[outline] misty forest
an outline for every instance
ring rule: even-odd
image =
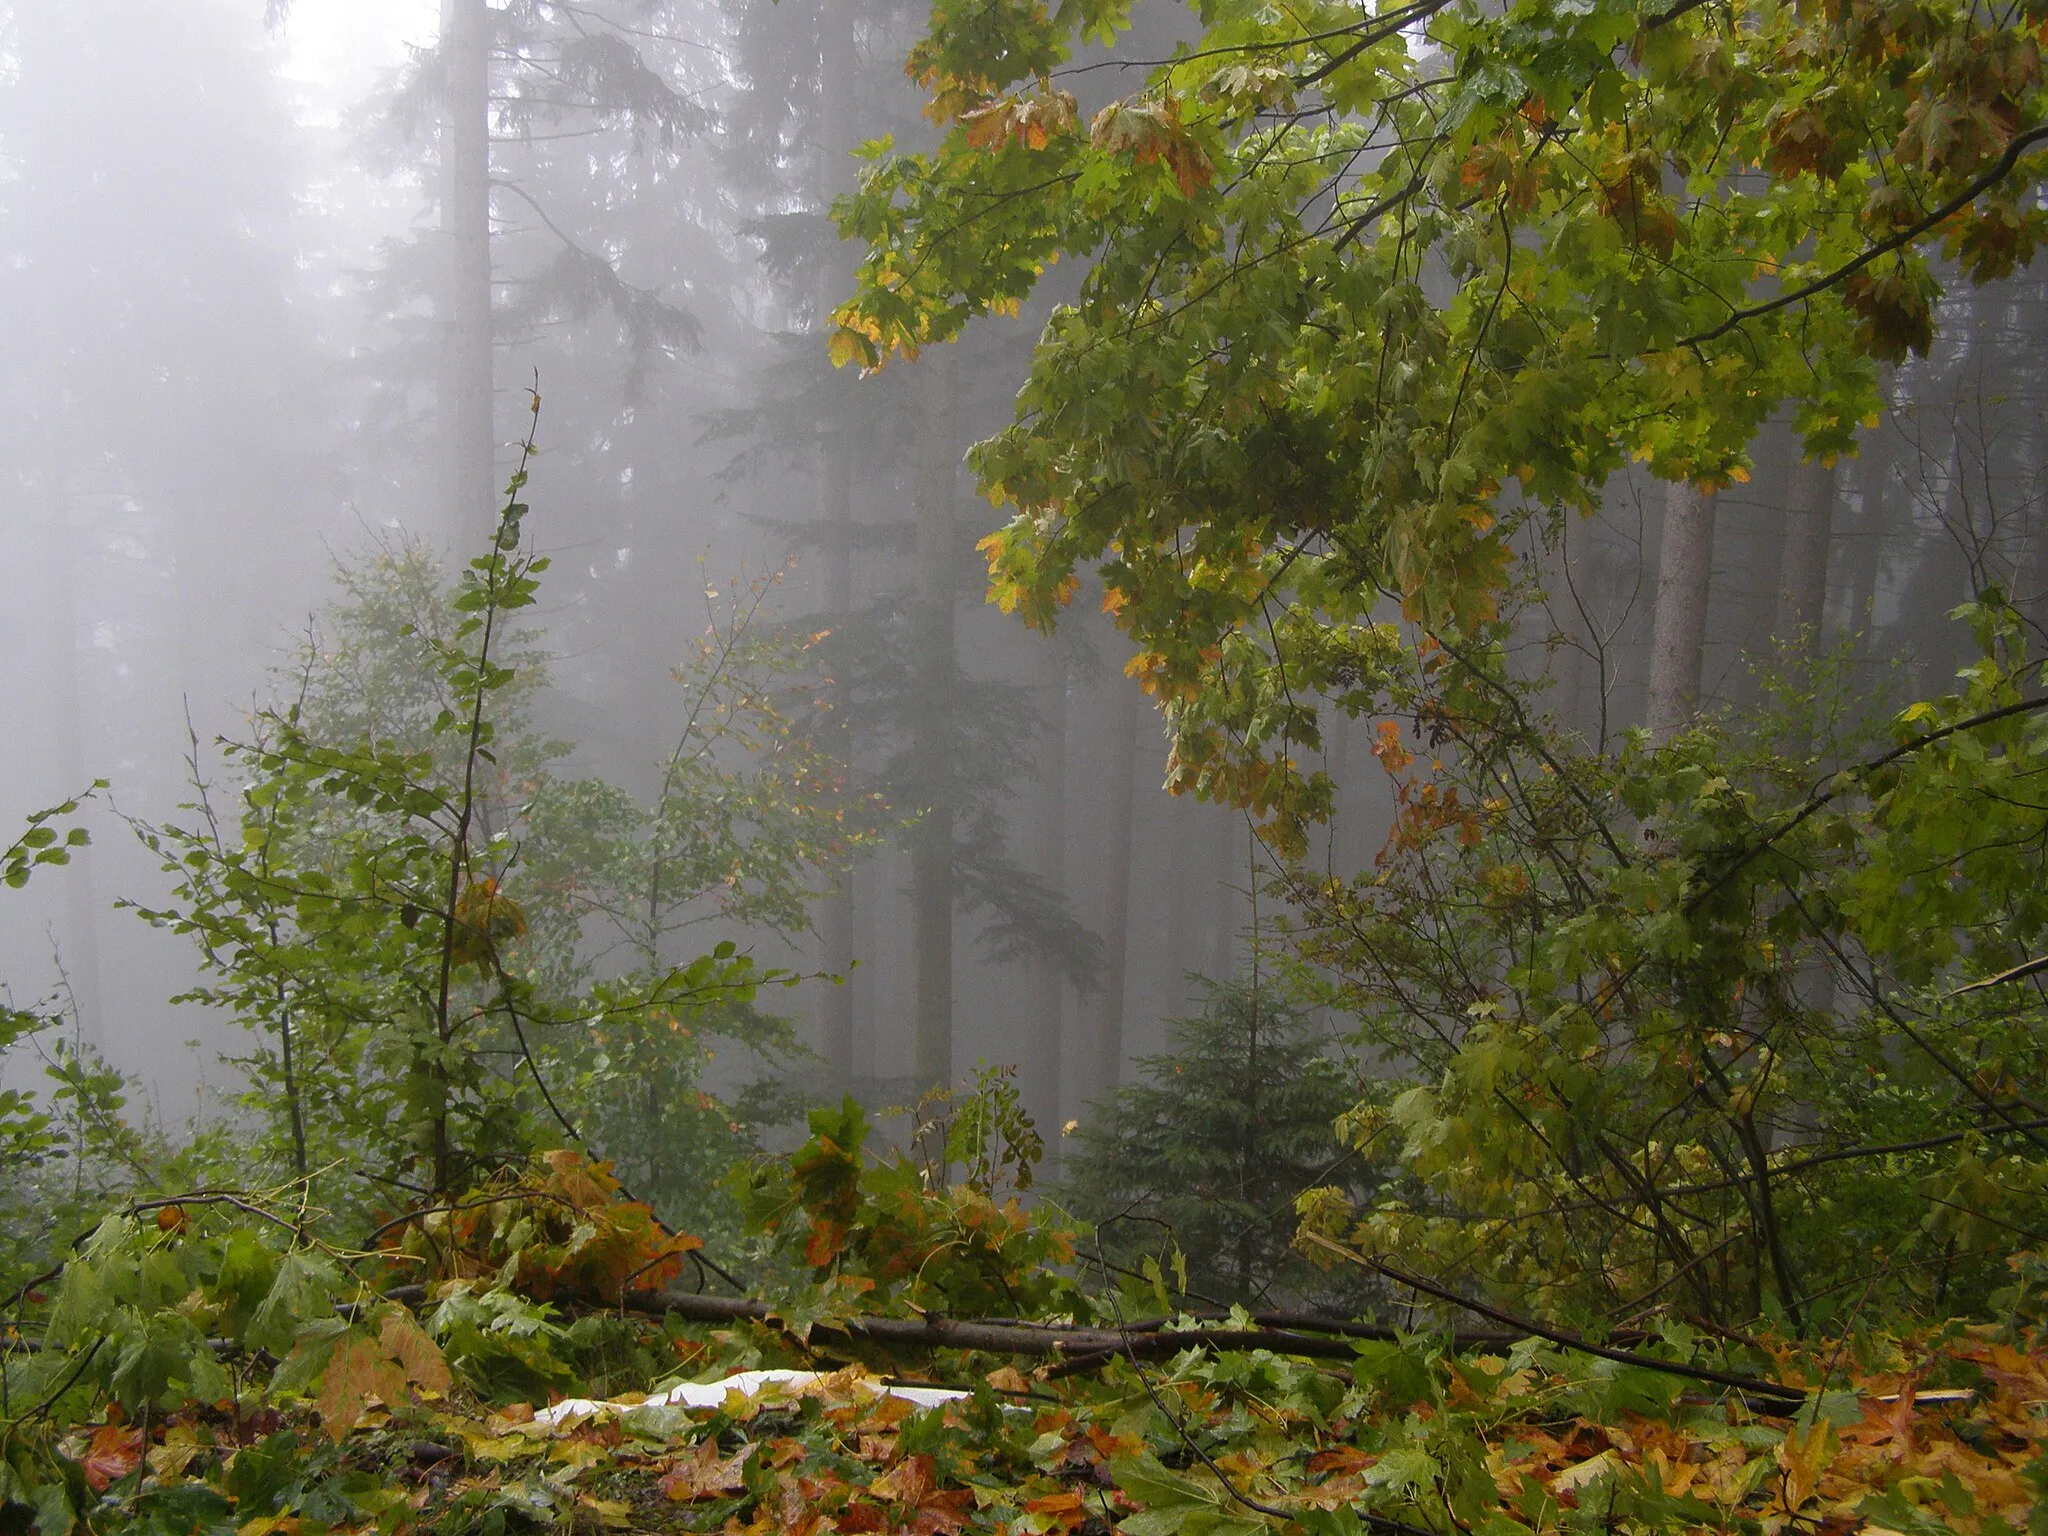
[[[2048,1536],[2048,261],[2048,0],[70,0],[0,0],[0,1299],[0,1536],[501,1536],[543,1530],[964,1536]]]

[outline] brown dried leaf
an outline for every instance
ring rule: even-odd
[[[659,1481],[658,1486],[671,1501],[679,1502],[724,1496],[742,1491],[745,1485],[743,1471],[745,1464],[757,1447],[755,1442],[746,1443],[730,1457],[721,1457],[715,1437],[707,1435],[689,1455],[677,1461]]]
[[[440,1349],[424,1332],[409,1312],[395,1305],[385,1311],[378,1338],[386,1354],[397,1363],[408,1383],[433,1394],[445,1394],[452,1385],[451,1372]]]
[[[378,1342],[353,1332],[338,1341],[323,1377],[322,1389],[316,1404],[324,1430],[338,1443],[360,1422],[373,1399],[388,1404],[403,1398],[406,1380],[400,1367],[387,1356]]]

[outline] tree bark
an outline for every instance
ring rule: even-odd
[[[1111,739],[1106,775],[1107,813],[1104,842],[1103,970],[1095,1011],[1095,1093],[1106,1094],[1120,1083],[1124,1054],[1124,1011],[1127,968],[1131,862],[1133,839],[1135,749],[1143,698],[1136,684],[1119,676],[1112,684]]]
[[[1208,857],[1212,862],[1211,891],[1214,902],[1211,958],[1208,973],[1212,980],[1232,981],[1237,973],[1240,943],[1248,913],[1246,896],[1237,883],[1239,876],[1236,835],[1239,818],[1233,817],[1220,823],[1208,850]]]
[[[917,566],[918,571],[915,754],[919,775],[936,789],[921,812],[912,840],[912,899],[916,979],[915,1074],[922,1087],[941,1087],[951,1079],[954,891],[954,808],[950,802],[951,702],[956,670],[954,622],[955,497],[960,456],[953,391],[954,359],[950,348],[940,348],[924,364],[924,424],[920,439],[915,491]]]
[[[60,481],[51,486],[47,496],[51,614],[51,687],[59,793],[55,800],[80,792],[88,782],[85,701],[79,678],[77,589],[70,497]],[[60,956],[69,985],[69,999],[81,1038],[104,1049],[106,1042],[98,935],[99,908],[91,847],[77,850],[63,876],[66,900],[65,946]]]
[[[1038,873],[1049,890],[1063,899],[1066,885],[1065,854],[1067,807],[1067,723],[1068,657],[1066,643],[1056,634],[1039,647],[1037,692],[1040,723],[1036,768],[1039,808]],[[1044,1124],[1057,1128],[1063,1121],[1063,1038],[1066,983],[1058,967],[1046,958],[1035,962],[1035,1014],[1028,1069]],[[1049,1159],[1056,1167],[1059,1137],[1053,1133],[1047,1140]]]
[[[831,622],[843,625],[853,608],[853,507],[852,434],[844,418],[844,383],[828,392],[833,404],[821,426],[818,471],[819,513],[824,552],[822,604]],[[849,0],[822,0],[820,18],[818,197],[821,215],[846,184],[845,171],[853,133],[852,82],[856,66]],[[833,976],[847,977],[854,962],[854,871],[849,869],[825,901],[820,923],[824,969]],[[824,987],[820,1004],[821,1050],[828,1064],[844,1078],[852,1076],[854,1052],[854,993],[850,983]],[[816,326],[821,341],[830,334],[830,315],[850,286],[836,247],[820,266]],[[842,697],[838,725],[842,754],[850,753],[850,723]]]
[[[1597,731],[1586,727],[1590,712],[1584,708],[1589,667],[1587,622],[1578,599],[1571,563],[1577,553],[1571,541],[1579,519],[1567,512],[1559,525],[1554,539],[1545,538],[1536,556],[1545,600],[1539,611],[1548,623],[1548,665],[1554,684],[1554,708],[1565,726],[1592,739]],[[1589,525],[1580,536],[1590,544],[1592,531]]]
[[[1135,1354],[1145,1358],[1164,1358],[1193,1347],[1220,1351],[1264,1349],[1275,1353],[1343,1361],[1355,1360],[1358,1352],[1348,1340],[1393,1340],[1401,1336],[1393,1327],[1295,1312],[1262,1312],[1252,1316],[1253,1327],[1196,1328],[1151,1319],[1120,1328],[1058,1323],[978,1321],[937,1316],[912,1318],[853,1316],[820,1322],[818,1328],[867,1343],[925,1349],[971,1349],[985,1352],[1059,1358],[1092,1365]],[[703,1322],[768,1321],[776,1316],[770,1304],[754,1299],[665,1290],[592,1299],[638,1312]],[[1523,1336],[1512,1331],[1460,1331],[1454,1337],[1458,1347],[1507,1346]]]
[[[458,561],[493,528],[496,498],[495,471],[490,155],[491,12],[486,0],[443,0],[442,19],[447,88],[443,167],[442,227],[447,236],[449,348],[447,359],[447,404],[443,415],[448,486],[447,533]]]
[[[1170,806],[1166,837],[1170,845],[1167,907],[1166,964],[1168,968],[1166,1015],[1175,1017],[1188,1009],[1188,973],[1202,969],[1203,958],[1189,955],[1199,942],[1201,911],[1197,904],[1208,896],[1205,884],[1200,877],[1201,856],[1192,808],[1176,802]]]
[[[829,976],[837,979],[821,988],[819,1025],[821,1055],[843,1082],[854,1076],[854,991],[851,979],[855,958],[854,931],[856,869],[849,867],[842,872],[836,887],[825,897],[819,923],[823,966]]]
[[[1688,482],[1674,482],[1668,487],[1653,632],[1646,720],[1653,737],[1662,740],[1687,727],[1698,707],[1711,579],[1715,515],[1714,498]]]
[[[1809,670],[1822,651],[1821,629],[1825,614],[1836,492],[1836,470],[1803,460],[1794,471],[1780,567],[1780,589],[1773,633],[1783,646],[1794,648]],[[1802,1004],[1820,1015],[1833,1009],[1834,974],[1824,955],[1814,955],[1798,966],[1791,985]],[[1797,729],[1797,746],[1811,748],[1811,721]],[[1788,1273],[1779,1254],[1773,1254],[1783,1273]]]
[[[1888,424],[1867,438],[1855,468],[1859,509],[1845,537],[1844,581],[1848,606],[1848,624],[1854,637],[1858,672],[1864,680],[1871,681],[1878,665],[1872,610],[1890,526],[1891,475],[1900,448]]]
[[[1804,632],[1812,631],[1810,650],[1818,650],[1818,635],[1825,611],[1836,487],[1834,467],[1802,461],[1793,474],[1781,561],[1780,588],[1773,634],[1783,643],[1797,643]]]

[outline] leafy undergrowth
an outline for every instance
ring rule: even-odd
[[[131,1425],[119,1416],[74,1430],[58,1448],[84,1494],[78,1509],[92,1530],[306,1536],[329,1532],[509,1532],[542,1529],[726,1532],[1123,1533],[1127,1536],[1248,1536],[1296,1529],[1318,1536],[1403,1526],[1433,1532],[1605,1531],[2042,1532],[2048,1356],[1961,1328],[1835,1371],[1800,1413],[1768,1413],[1640,1367],[1575,1361],[1539,1344],[1448,1358],[1429,1340],[1364,1345],[1350,1370],[1259,1354],[1210,1357],[1194,1351],[1155,1367],[1120,1360],[1090,1378],[1032,1382],[1011,1365],[957,1378],[973,1395],[931,1410],[891,1397],[859,1366],[708,1410],[652,1405],[543,1425],[527,1404],[492,1409],[429,1368],[434,1384],[364,1381],[337,1437],[333,1404],[239,1417],[222,1405]],[[765,1335],[754,1329],[692,1336],[646,1328],[699,1363],[757,1361]],[[26,1529],[28,1510],[15,1505],[0,1527]],[[1780,1379],[1802,1378],[1788,1357]]]
[[[2048,1536],[2048,1334],[2039,1326],[2045,1269],[2021,1255],[2005,1321],[1891,1336],[1872,1328],[1823,1347],[1714,1339],[1670,1321],[1617,1358],[1534,1338],[1476,1344],[1426,1332],[1336,1344],[1234,1315],[1157,1317],[1105,1335],[1141,1295],[1094,1295],[1050,1266],[1075,1235],[995,1194],[989,1169],[957,1188],[912,1178],[902,1157],[863,1162],[864,1123],[847,1106],[813,1115],[813,1141],[749,1183],[764,1266],[792,1255],[773,1294],[700,1322],[710,1299],[666,1289],[699,1254],[577,1154],[542,1154],[459,1199],[402,1214],[355,1247],[335,1246],[254,1197],[205,1191],[110,1217],[58,1272],[14,1299],[16,1324],[0,1332],[0,1536],[135,1532],[166,1536],[510,1536],[525,1531],[1061,1536],[1497,1536],[1558,1532]],[[633,1393],[770,1366],[823,1373],[708,1409],[652,1403]],[[933,1345],[940,1322],[977,1319],[1015,1358]],[[966,1393],[929,1409],[882,1391],[885,1370]],[[573,1397],[609,1400],[565,1415],[534,1410]],[[1151,1298],[1174,1307],[1156,1271]]]

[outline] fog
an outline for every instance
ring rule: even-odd
[[[436,5],[304,0],[271,27],[256,0],[116,0],[7,6],[0,52],[0,296],[12,462],[0,490],[1,707],[0,816],[9,824],[104,777],[91,852],[11,898],[0,925],[0,969],[22,1001],[68,985],[80,1036],[143,1080],[166,1127],[218,1114],[240,1030],[217,1013],[168,1001],[194,977],[188,941],[151,929],[116,902],[161,903],[166,881],[121,818],[166,819],[188,797],[189,750],[215,775],[214,737],[235,737],[332,594],[332,567],[397,536],[473,554],[488,533],[489,494],[453,443],[457,314],[444,277],[452,219]],[[837,155],[819,147],[822,58],[804,7],[613,6],[648,77],[535,88],[567,24],[546,5],[507,13],[529,35],[492,61],[490,486],[508,472],[534,379],[544,395],[529,533],[555,561],[541,603],[554,684],[544,723],[575,744],[574,768],[645,789],[679,708],[668,672],[706,625],[703,589],[792,565],[774,602],[785,618],[827,607],[830,557],[796,534],[837,481],[863,537],[849,555],[853,604],[899,601],[917,579],[901,543],[925,421],[915,380],[831,378],[821,355],[819,294],[847,275],[818,214],[852,142],[916,121],[897,63],[911,18],[878,10],[831,68],[844,84]],[[1242,818],[1159,795],[1160,753],[1107,627],[1080,619],[1056,648],[982,608],[971,545],[996,519],[952,461],[1004,418],[1030,332],[1018,323],[964,345],[945,465],[958,546],[955,644],[964,678],[1007,685],[1010,772],[957,817],[962,834],[1002,838],[1017,870],[1057,868],[1073,930],[1125,930],[1124,1054],[1156,1048],[1160,1018],[1186,1003],[1185,972],[1228,973],[1246,921],[1249,841]],[[820,1071],[876,1081],[911,1077],[916,999],[908,847],[900,838],[859,863],[842,1037]],[[1106,1007],[1031,958],[987,959],[986,912],[955,917],[952,1065],[959,1073],[1045,1040],[1048,989],[1079,1071],[1042,1117],[1070,1118],[1096,1089],[1090,1044]],[[1065,801],[1032,777],[1046,760],[1032,712],[1063,715]],[[816,1041],[836,989],[812,985],[783,1004]],[[1108,854],[1128,845],[1128,922],[1107,921]],[[815,970],[829,958],[760,937],[763,952]],[[1132,774],[1122,822],[1102,769],[1119,760]],[[859,410],[829,441],[821,414]],[[1025,1063],[1042,1099],[1053,1074]]]
[[[919,19],[914,6],[512,0],[489,47],[460,34],[477,1],[301,0],[267,23],[261,0],[20,0],[0,7],[0,380],[10,452],[0,483],[0,826],[103,780],[91,851],[0,909],[0,972],[23,999],[66,988],[78,1035],[142,1081],[166,1131],[222,1115],[241,1030],[216,1012],[170,1001],[195,978],[191,946],[118,905],[162,903],[166,879],[125,820],[176,817],[192,768],[222,772],[213,744],[289,683],[290,656],[335,597],[334,567],[413,540],[456,560],[482,549],[538,383],[543,400],[526,532],[553,560],[537,613],[552,682],[535,717],[573,748],[566,767],[648,794],[689,700],[670,678],[729,592],[778,571],[769,618],[901,645],[911,680],[848,697],[856,763],[898,818],[813,910],[811,936],[741,935],[770,962],[849,976],[777,997],[817,1055],[810,1080],[886,1099],[934,1073],[918,1042],[945,1039],[942,1077],[1013,1061],[1043,1126],[1075,1118],[1195,997],[1193,977],[1229,978],[1248,954],[1260,851],[1242,814],[1162,793],[1162,732],[1122,668],[1129,648],[1083,598],[1056,640],[1034,635],[982,602],[975,544],[1002,516],[975,493],[960,455],[1007,420],[1043,309],[975,329],[948,357],[859,379],[825,362],[825,313],[851,280],[820,209],[850,184],[855,143],[924,132],[899,62]],[[1952,300],[1942,347],[1890,381],[1895,408],[1830,482],[1820,616],[1874,690],[1900,670],[1937,685],[1963,657],[1940,613],[1992,576],[2035,603],[2048,581],[2040,534],[2040,284]],[[1594,733],[1641,717],[1662,502],[1648,480],[1621,484],[1563,555],[1577,595],[1552,615],[1566,649],[1559,708]],[[1789,431],[1760,445],[1752,484],[1723,496],[1705,676],[1710,700],[1751,700],[1782,611],[1783,536],[1796,456]],[[1347,874],[1369,862],[1385,825],[1384,777],[1365,749],[1370,721],[1333,728],[1325,751],[1340,803],[1319,855]],[[950,713],[938,734],[905,700],[939,695]],[[950,828],[943,868],[919,860],[931,826]]]

